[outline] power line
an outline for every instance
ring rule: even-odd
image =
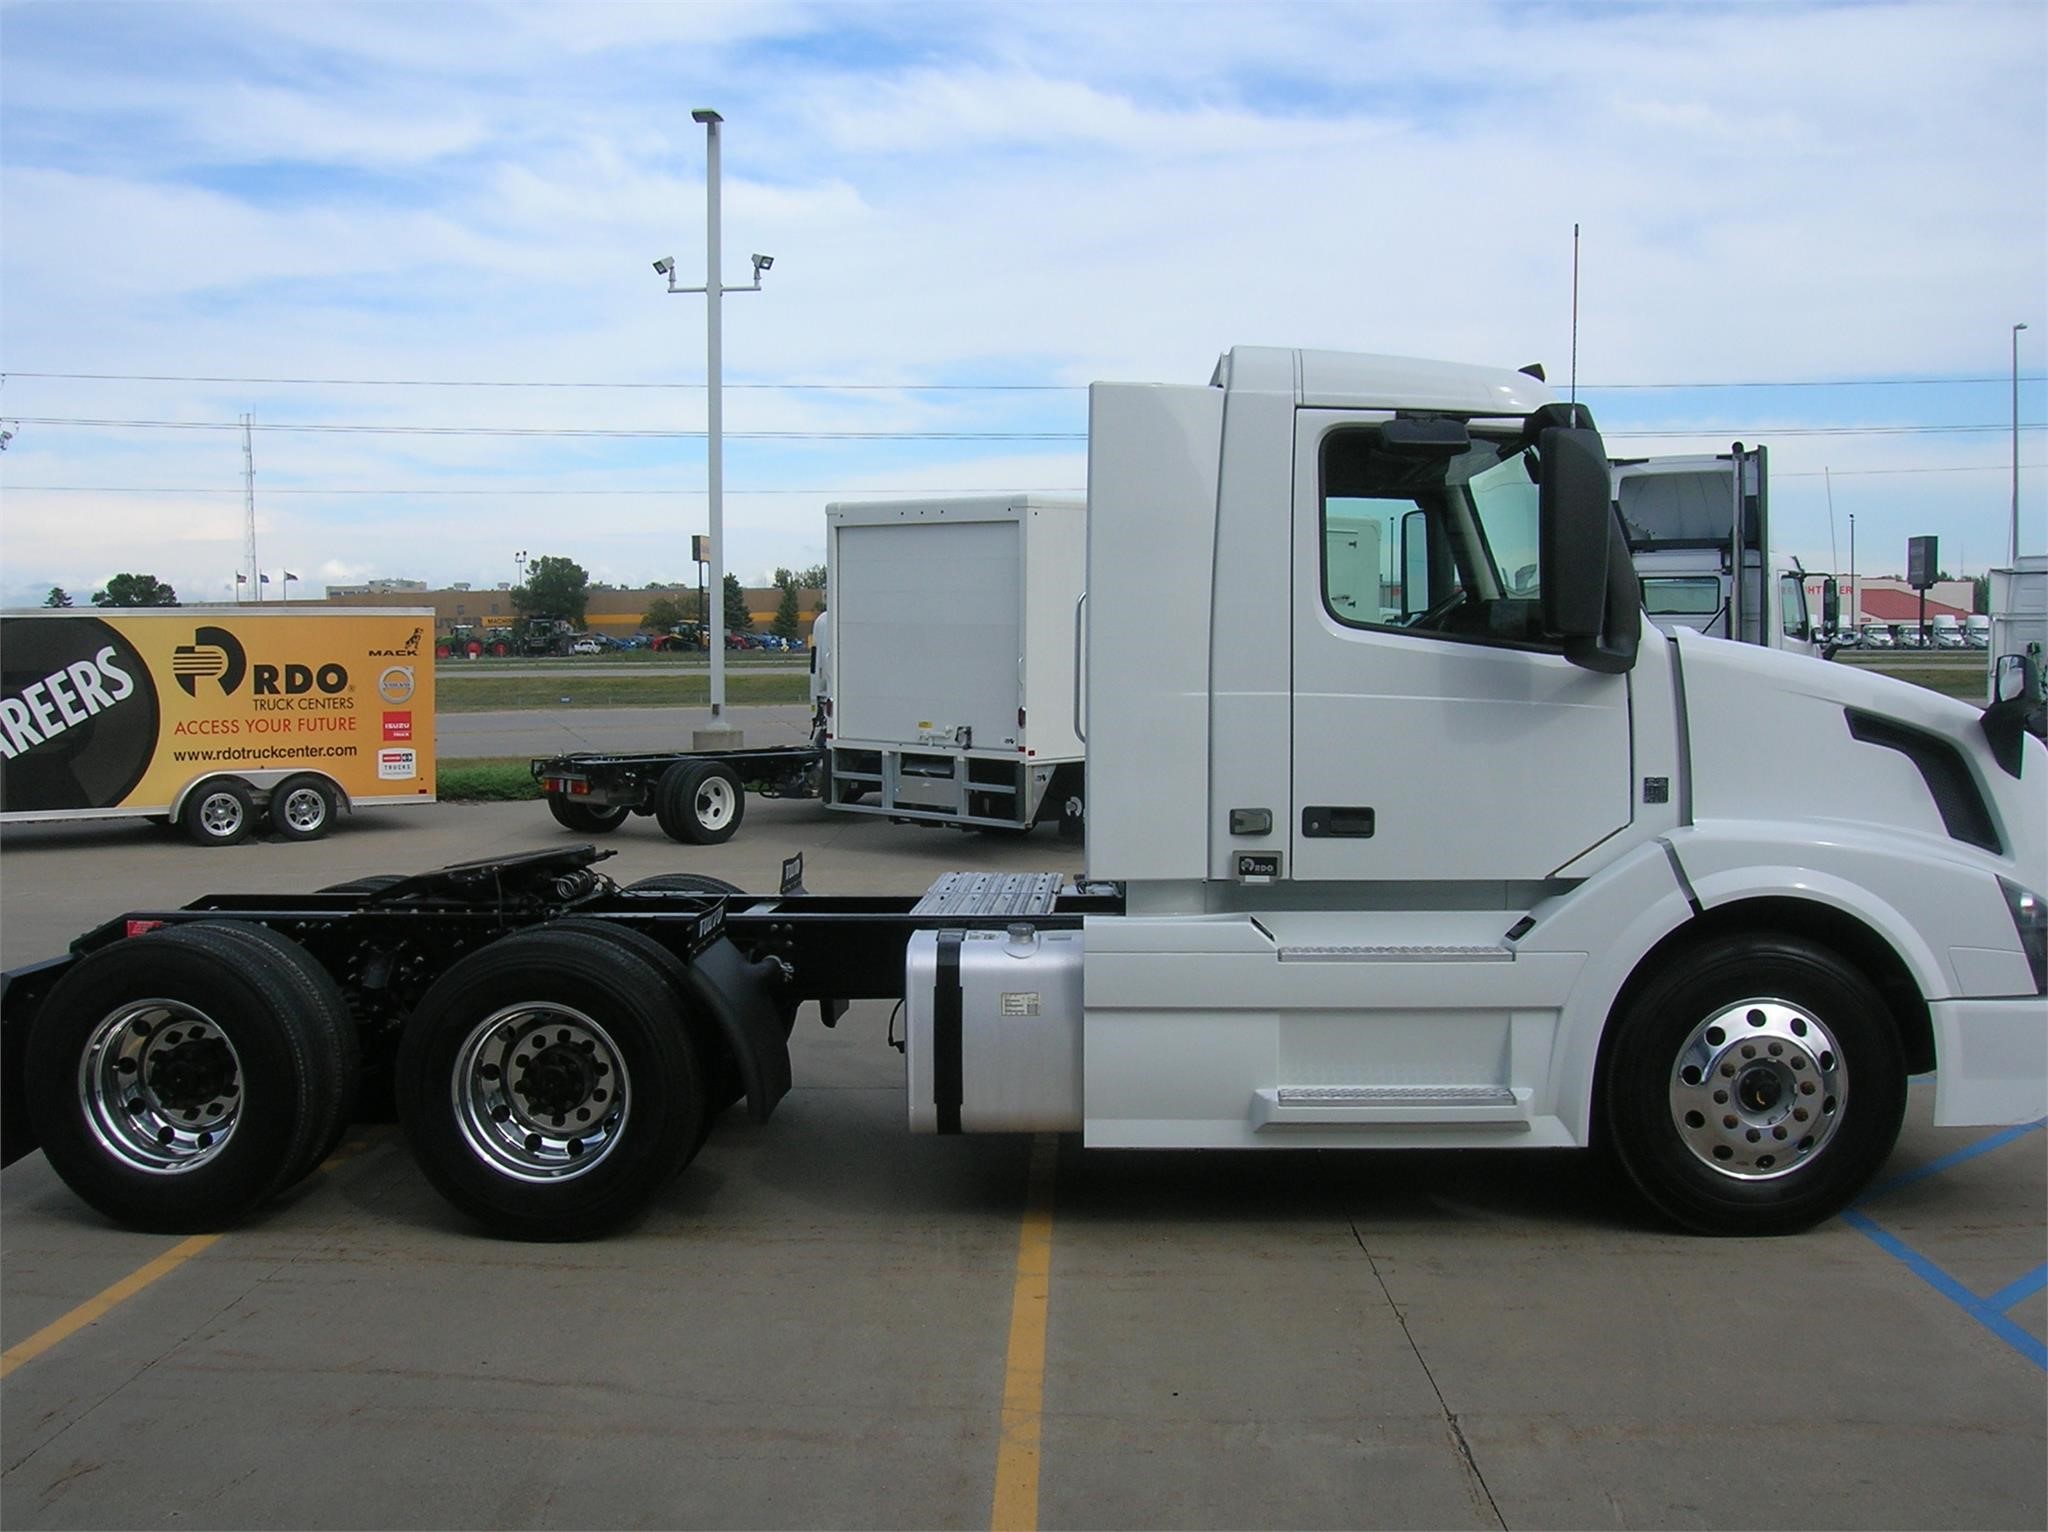
[[[616,488],[366,487],[332,488],[267,486],[264,493],[278,496],[485,497],[661,497],[698,496],[709,492],[701,487],[636,489]],[[1082,485],[1023,486],[1007,484],[992,486],[813,486],[725,489],[727,495],[783,495],[838,496],[865,495],[952,495],[1024,493],[1085,494]],[[68,485],[14,484],[7,487],[17,492],[158,495],[240,495],[241,489],[203,486]],[[1834,469],[1835,477],[1857,477],[2010,472],[2010,463],[1939,467]],[[1822,477],[1822,471],[1773,471],[1773,479]],[[2045,464],[2021,464],[2024,470],[2039,471]]]
[[[253,430],[280,433],[563,439],[703,440],[705,431],[627,428],[394,425],[331,423],[255,423]],[[1735,426],[1644,428],[1602,432],[1609,439],[1846,436],[1933,435],[2009,432],[2011,422],[1955,425],[1793,426]],[[1086,431],[867,431],[763,430],[724,432],[729,439],[811,441],[1086,441]],[[17,424],[62,428],[118,430],[242,431],[244,423],[107,418],[7,416]],[[2028,421],[2019,427],[2027,432],[2048,429],[2048,424]]]
[[[701,391],[706,383],[585,380],[499,380],[147,374],[41,371],[0,372],[0,384],[10,379],[286,386]],[[1992,377],[1883,377],[1879,378],[1582,383],[1581,388],[1599,391],[1660,391],[1698,389],[1725,389],[1973,386],[2010,383],[2010,373]],[[950,383],[889,383],[813,381],[759,382],[725,382],[724,388],[777,391],[878,392],[1086,392],[1087,385],[998,382]],[[2042,382],[2044,374],[2021,374],[2020,382]]]

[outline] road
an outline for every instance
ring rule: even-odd
[[[436,721],[436,745],[439,758],[514,757],[588,751],[629,752],[690,749],[694,730],[712,726],[709,706],[582,708],[565,706],[549,709],[438,713]],[[745,747],[808,743],[811,733],[811,708],[805,705],[727,707],[727,725],[741,730]]]

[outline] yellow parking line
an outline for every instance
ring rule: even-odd
[[[0,1355],[0,1379],[4,1379],[20,1366],[51,1349],[216,1243],[223,1235],[216,1233],[191,1236]],[[313,1174],[324,1174],[369,1147],[366,1140],[358,1140],[342,1145]]]
[[[42,1354],[205,1250],[221,1238],[219,1234],[204,1234],[190,1237],[0,1355],[0,1380],[8,1376],[20,1365]]]
[[[1052,1209],[1057,1136],[1042,1133],[1035,1138],[1030,1163],[1026,1207],[1020,1233],[1006,1365],[1003,1407],[991,1522],[992,1532],[1036,1532],[1043,1414],[1045,1356],[1052,1242]]]

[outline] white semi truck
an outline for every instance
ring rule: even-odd
[[[1824,652],[1823,634],[1833,628],[1837,614],[1833,577],[1825,580],[1824,618],[1816,625],[1808,606],[1804,571],[1795,563],[1775,560],[1770,533],[1767,449],[1736,444],[1725,454],[1616,460],[1611,466],[1614,499],[1642,585],[1646,614],[1666,634],[1680,628],[1768,647],[1816,655]]]
[[[920,896],[808,896],[798,866],[761,896],[680,874],[618,888],[585,845],[292,897],[219,895],[116,917],[0,991],[7,1157],[38,1143],[77,1193],[117,1218],[154,1227],[210,1226],[248,1212],[316,1165],[348,1116],[359,1057],[393,1068],[401,1121],[429,1180],[494,1231],[550,1239],[599,1233],[640,1209],[695,1152],[713,1113],[741,1095],[765,1119],[791,1083],[787,1025],[808,999],[832,1022],[850,999],[903,1000],[909,1120],[917,1130],[1078,1132],[1088,1145],[1249,1150],[1610,1147],[1647,1199],[1682,1227],[1735,1235],[1794,1231],[1842,1209],[1888,1157],[1913,1075],[1932,1070],[1938,1124],[2025,1122],[2048,1109],[2048,747],[2021,727],[2040,680],[2017,658],[1987,710],[1852,668],[1646,625],[1598,433],[1526,374],[1370,356],[1239,347],[1204,388],[1098,384],[1091,390],[1084,685],[1076,700],[1092,763],[1084,877],[952,875]],[[1390,521],[1403,553],[1397,582],[1330,541]]]
[[[1075,831],[1081,814],[1084,748],[1076,726],[1077,651],[1086,535],[1086,504],[1079,499],[1022,494],[827,505],[827,549],[832,616],[823,798],[830,808],[914,821],[1020,832],[1053,817]],[[1128,656],[1140,668],[1148,661],[1142,647]]]

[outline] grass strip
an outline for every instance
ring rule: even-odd
[[[510,758],[454,758],[441,760],[437,765],[436,794],[441,802],[493,802],[539,800],[543,795],[538,783],[530,774],[530,757]]]
[[[652,676],[541,677],[517,674],[437,677],[436,711],[451,713],[505,710],[548,710],[634,706],[706,706],[710,700],[708,674],[671,674]],[[805,672],[727,676],[727,702],[733,705],[799,704],[809,701],[810,678]]]

